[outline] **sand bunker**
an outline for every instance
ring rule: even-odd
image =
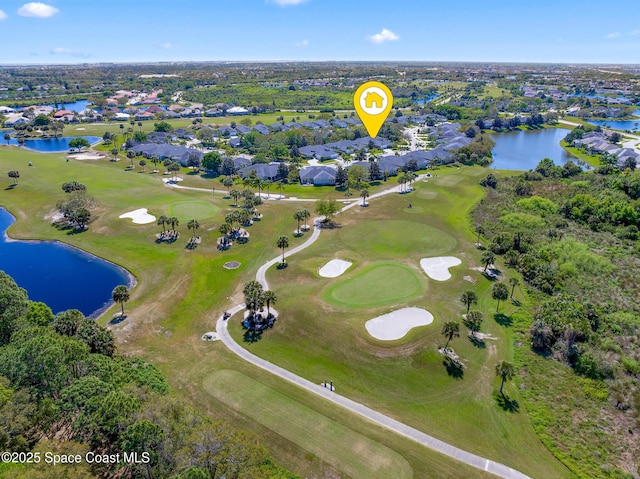
[[[427,325],[433,322],[433,315],[426,310],[414,307],[410,307],[394,311],[372,319],[365,323],[365,327],[370,335],[379,340],[396,340],[405,336],[412,328]]]
[[[319,276],[327,278],[334,278],[339,276],[343,274],[352,264],[352,262],[337,259],[333,259],[324,265],[319,271]]]
[[[455,257],[447,256],[449,257],[442,257],[424,258],[420,260],[420,264],[424,271],[431,279],[439,281],[445,281],[450,279],[451,275],[448,269],[453,266],[457,266],[461,264],[461,260]]]
[[[71,158],[77,160],[97,160],[105,158],[105,155],[100,154],[86,153],[79,153],[81,154],[76,154],[70,157]]]
[[[119,218],[128,218],[132,219],[132,222],[136,224],[147,224],[152,223],[156,221],[156,217],[152,215],[148,214],[147,208],[141,208],[124,214],[119,216]]]

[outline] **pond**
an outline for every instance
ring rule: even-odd
[[[630,120],[589,120],[588,123],[598,126],[615,129],[624,131],[629,130],[640,130],[640,110],[633,111],[633,116],[638,118]]]
[[[78,137],[60,137],[56,138],[48,138],[44,139],[40,138],[32,139],[25,139],[24,147],[30,150],[44,153],[67,152],[69,149],[69,143],[72,139]],[[94,136],[82,136],[81,138],[87,139],[92,146],[103,138]],[[19,145],[17,138],[11,138],[8,144],[15,145]]]
[[[51,104],[47,105],[55,108],[61,110],[66,110],[74,112],[79,113],[87,109],[88,105],[91,104],[88,100],[80,100],[73,102],[69,103],[65,103]]]
[[[543,158],[551,158],[555,164],[561,165],[570,160],[576,161],[576,158],[569,154],[560,146],[560,141],[571,131],[563,128],[548,128],[545,129],[492,134],[492,138],[496,143],[492,151],[493,157],[492,167],[505,170],[525,170],[534,169]]]
[[[133,286],[135,279],[125,269],[81,250],[55,241],[19,241],[8,238],[5,231],[16,219],[4,209],[0,208],[0,269],[13,277],[18,285],[27,290],[30,300],[47,303],[55,313],[69,309],[77,309],[89,317],[96,317],[112,305],[111,294],[116,285]]]

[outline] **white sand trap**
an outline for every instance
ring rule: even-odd
[[[337,259],[333,259],[324,265],[319,271],[319,276],[327,278],[334,278],[339,276],[343,274],[352,264],[352,262]]]
[[[152,223],[156,221],[156,217],[152,215],[148,214],[148,210],[145,208],[141,208],[124,214],[119,216],[119,218],[128,218],[132,219],[132,222],[136,224],[147,224]]]
[[[420,264],[424,271],[431,279],[439,281],[445,281],[450,279],[451,275],[448,269],[453,266],[457,266],[461,264],[461,260],[455,257],[447,256],[449,257],[442,257],[424,258],[420,260]]]
[[[426,310],[415,307],[411,307],[394,311],[372,319],[365,323],[365,327],[371,336],[380,340],[396,340],[402,338],[413,328],[427,325],[433,322],[433,315]]]
[[[105,158],[105,156],[100,154],[97,154],[88,153],[84,154],[76,154],[71,157],[72,158],[76,160],[96,160]]]

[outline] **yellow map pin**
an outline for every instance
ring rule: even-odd
[[[389,87],[379,82],[371,81],[365,83],[358,88],[354,96],[354,103],[356,111],[370,136],[375,138],[391,110],[393,103],[393,97]]]

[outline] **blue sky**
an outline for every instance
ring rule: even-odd
[[[493,0],[392,0],[182,0],[178,1],[152,0],[46,0],[39,2],[0,0],[0,63],[57,63],[102,62],[256,60],[329,60],[482,61],[602,63],[640,63],[640,9],[634,8],[629,1],[611,0],[607,2],[561,0],[528,2]]]

